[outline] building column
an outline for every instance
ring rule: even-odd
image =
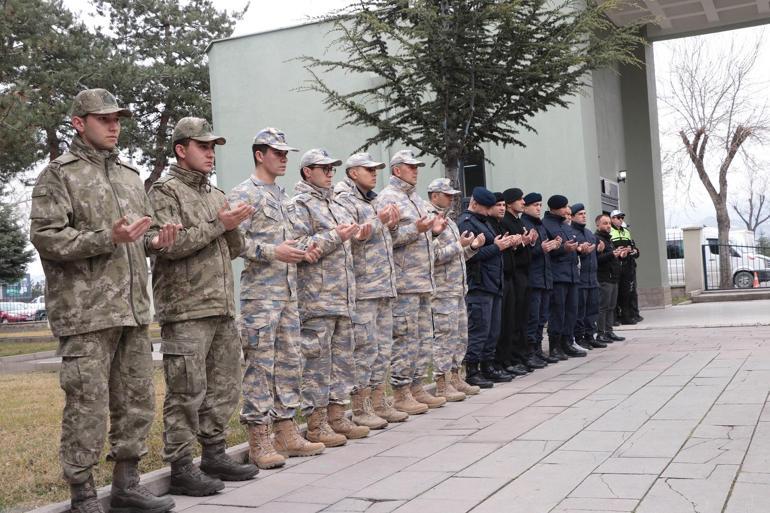
[[[627,174],[627,182],[620,185],[620,208],[627,213],[626,219],[640,252],[637,270],[637,285],[640,307],[664,307],[672,304],[666,262],[665,226],[663,206],[662,181],[659,141],[653,49],[651,44],[636,50],[637,56],[642,63],[639,67],[631,66],[621,66],[621,98]]]

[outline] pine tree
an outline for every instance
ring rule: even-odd
[[[312,56],[302,58],[313,76],[302,89],[322,93],[327,108],[344,113],[343,125],[373,126],[378,132],[363,143],[361,149],[380,143],[400,142],[442,161],[446,175],[457,185],[461,159],[486,143],[523,146],[520,131],[536,131],[530,123],[535,115],[550,108],[568,106],[570,97],[582,91],[591,70],[619,63],[637,63],[632,50],[643,41],[636,27],[617,27],[605,16],[613,3],[550,2],[545,0],[361,0],[328,18],[337,37],[333,43],[346,54],[346,60],[334,61]],[[350,92],[335,91],[322,77],[329,71],[368,75],[371,87]]]
[[[0,203],[0,283],[13,283],[24,277],[27,266],[33,259],[34,252],[28,248],[28,241],[25,233],[12,206]]]

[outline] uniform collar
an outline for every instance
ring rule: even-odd
[[[344,184],[348,189],[352,193],[361,199],[368,202],[372,202],[378,196],[372,189],[365,194],[350,177],[346,176],[338,185]]]
[[[302,180],[295,185],[295,193],[299,194],[304,193],[310,194],[311,196],[328,201],[332,199],[332,188],[323,188],[317,187],[309,182]]]
[[[540,218],[524,213],[523,213],[521,218],[525,218],[531,221],[534,224],[538,224],[536,225],[542,224],[542,220]]]
[[[117,149],[109,150],[99,150],[91,146],[87,145],[80,135],[75,135],[71,143],[69,150],[71,153],[80,158],[102,166],[107,160],[116,160],[119,153]]]
[[[579,223],[573,220],[572,222],[572,226],[582,231],[583,230],[585,229],[586,225],[584,224]]]
[[[543,216],[552,218],[560,223],[564,222],[565,218],[565,217],[554,214],[550,211],[546,211],[545,215]]]
[[[392,174],[389,180],[389,184],[398,189],[402,191],[408,195],[411,195],[415,190],[415,186],[408,183]]]
[[[190,187],[199,190],[207,187],[210,191],[209,175],[195,171],[189,170],[181,167],[173,163],[170,167],[169,174],[175,177]]]

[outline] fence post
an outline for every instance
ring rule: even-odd
[[[685,292],[689,294],[694,291],[701,291],[705,289],[704,276],[704,267],[702,253],[702,227],[686,227],[682,229],[683,235],[684,263],[685,287]]]

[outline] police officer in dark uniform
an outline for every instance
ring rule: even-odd
[[[521,220],[525,229],[538,235],[529,244],[530,256],[530,262],[528,270],[529,302],[527,326],[527,340],[530,356],[546,365],[567,359],[557,344],[551,344],[550,356],[542,351],[543,330],[549,316],[550,294],[553,285],[552,278],[550,257],[549,253],[560,246],[561,242],[557,240],[549,240],[541,219],[542,195],[535,192],[531,192],[523,197],[524,206]]]
[[[467,231],[475,234],[484,233],[485,243],[474,256],[467,261],[468,289],[466,300],[468,311],[468,346],[465,357],[467,376],[466,383],[488,389],[495,382],[506,382],[512,379],[511,375],[500,371],[494,367],[495,351],[500,330],[501,309],[503,290],[503,262],[502,253],[513,245],[513,237],[507,237],[496,234],[489,221],[489,215],[496,202],[494,194],[484,187],[475,187],[469,206],[459,217],[457,222],[460,233]]]
[[[576,343],[585,349],[602,348],[606,347],[605,343],[595,340],[596,324],[599,308],[599,284],[597,278],[597,247],[598,243],[593,232],[586,228],[586,209],[582,203],[577,203],[571,206],[572,217],[571,226],[577,237],[579,248],[584,248],[579,252],[580,264],[580,278],[578,292],[578,311],[574,334]]]
[[[577,313],[577,284],[579,280],[578,261],[576,236],[569,225],[565,223],[566,216],[571,213],[568,203],[568,199],[562,195],[552,195],[548,201],[549,210],[543,216],[543,223],[549,239],[553,239],[562,241],[561,246],[550,253],[553,278],[553,286],[550,299],[550,312],[548,320],[548,333],[551,346],[558,345],[564,354],[570,357],[582,357],[586,355],[586,351],[576,349],[572,344],[573,331]]]

